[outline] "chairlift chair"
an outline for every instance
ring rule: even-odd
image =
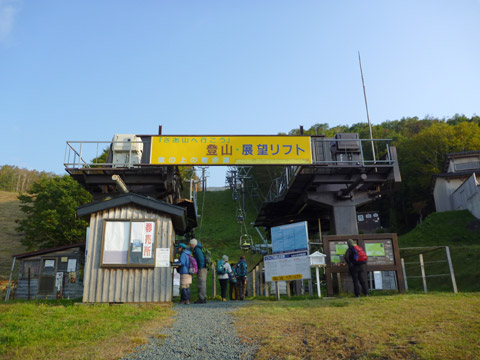
[[[238,209],[237,212],[237,222],[242,223],[245,219],[242,209]]]
[[[251,249],[253,249],[253,239],[251,235],[247,234],[244,234],[240,236],[240,246],[243,251],[247,251]]]

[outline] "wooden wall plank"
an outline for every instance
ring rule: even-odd
[[[88,302],[90,294],[90,286],[91,280],[93,275],[91,270],[92,266],[92,262],[91,257],[92,249],[96,240],[95,236],[95,232],[98,215],[96,214],[91,214],[90,219],[90,229],[88,243],[86,249],[87,255],[85,259],[84,270],[84,279],[83,302]]]

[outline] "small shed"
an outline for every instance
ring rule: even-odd
[[[185,208],[136,194],[128,193],[109,200],[90,204],[77,208],[77,215],[82,216],[90,216],[89,234],[87,238],[83,302],[89,303],[160,302],[170,302],[172,298],[173,279],[171,262],[173,257],[175,235],[184,233],[187,229],[187,212]]]
[[[16,299],[45,299],[66,298],[71,299],[83,297],[83,273],[85,257],[85,243],[79,243],[25,253],[13,255],[14,258],[20,262],[20,269],[17,281]]]

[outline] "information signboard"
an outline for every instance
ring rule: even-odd
[[[265,282],[286,280],[311,279],[310,261],[307,251],[302,251],[300,252],[296,252],[268,255],[264,257],[265,271]]]
[[[159,165],[253,165],[297,164],[312,164],[311,147],[311,140],[309,136],[234,136],[230,135],[206,136],[194,136],[180,135],[178,136],[152,136],[151,143],[151,153],[150,164]]]
[[[391,239],[376,239],[374,240],[365,240],[365,250],[368,257],[368,265],[394,265],[394,253]]]
[[[299,222],[286,225],[283,225],[271,228],[272,246],[272,253],[290,252],[304,250],[308,250],[308,226],[307,222]]]

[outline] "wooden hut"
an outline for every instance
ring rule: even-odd
[[[83,291],[83,272],[85,256],[85,243],[80,244],[75,244],[14,255],[12,256],[20,262],[20,269],[18,277],[15,297],[18,299],[46,299],[65,298],[72,299],[82,297]]]
[[[168,302],[172,300],[172,262],[175,234],[182,234],[187,228],[187,213],[185,208],[132,193],[128,193],[109,200],[90,204],[76,209],[79,216],[90,216],[90,230],[87,240],[83,302],[121,303],[128,302]]]

